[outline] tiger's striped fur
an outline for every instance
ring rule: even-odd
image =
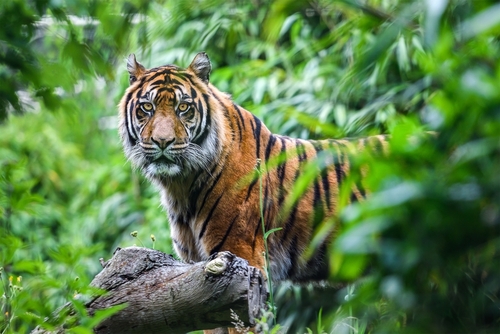
[[[264,266],[263,253],[264,249],[259,200],[263,197],[263,215],[267,230],[278,227],[283,229],[272,234],[269,239],[270,267],[273,279],[301,281],[325,279],[329,273],[325,253],[328,240],[324,240],[312,257],[303,257],[313,234],[313,230],[319,223],[335,216],[338,210],[339,189],[350,168],[348,152],[369,144],[375,146],[385,146],[384,137],[373,137],[353,143],[347,140],[334,140],[316,141],[296,139],[271,133],[257,117],[234,103],[228,95],[220,92],[209,83],[210,61],[205,53],[199,53],[187,69],[169,65],[146,70],[131,54],[128,59],[127,67],[130,74],[130,85],[120,103],[120,132],[126,157],[157,186],[161,194],[161,201],[168,214],[174,248],[184,261],[204,261],[213,253],[226,250],[248,260],[250,264],[259,268]],[[308,163],[319,157],[318,174],[299,198],[293,199],[292,188]],[[262,161],[262,194],[259,190],[259,180],[254,177],[257,161]],[[362,186],[352,186],[352,200],[362,199],[365,194]]]

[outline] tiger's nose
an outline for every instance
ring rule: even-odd
[[[159,148],[163,150],[171,145],[175,140],[175,138],[164,138],[158,137],[160,138],[151,138],[151,139]]]

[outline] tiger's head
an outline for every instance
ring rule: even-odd
[[[221,105],[214,96],[209,80],[211,64],[207,55],[203,52],[197,55],[186,70],[173,65],[168,65],[147,69],[136,60],[135,55],[131,54],[127,60],[127,69],[130,75],[130,85],[120,103],[120,135],[127,158],[149,178],[154,181],[185,177],[201,169],[207,170],[221,151],[220,139],[223,131]]]

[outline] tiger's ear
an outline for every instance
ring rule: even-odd
[[[210,82],[209,81],[209,77],[211,69],[211,64],[208,55],[204,52],[199,52],[195,57],[191,63],[188,69],[192,72],[203,81],[206,83]]]
[[[143,74],[146,70],[144,66],[138,62],[137,62],[136,58],[134,54],[130,54],[127,59],[127,69],[129,73],[130,77],[129,78],[129,84],[131,84],[139,79]]]

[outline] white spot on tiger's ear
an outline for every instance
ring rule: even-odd
[[[144,66],[138,62],[137,62],[136,58],[134,54],[130,54],[127,59],[127,69],[129,73],[130,77],[129,78],[129,83],[131,84],[139,79],[143,74],[146,70]]]
[[[203,81],[208,84],[211,68],[211,64],[208,55],[204,52],[199,52],[195,57],[191,63],[188,69],[192,72]]]

